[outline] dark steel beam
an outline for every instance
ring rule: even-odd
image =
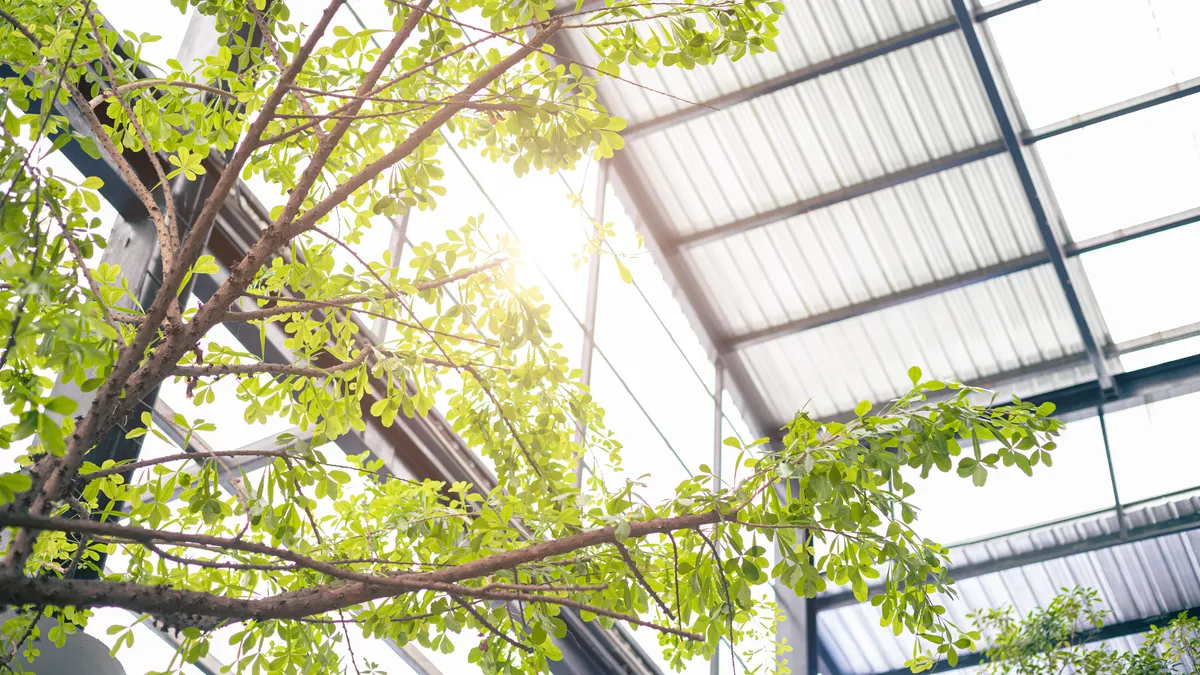
[[[1085,411],[1092,414],[1101,407],[1108,412],[1200,390],[1200,354],[1143,369],[1114,375],[1120,399],[1107,400],[1096,381],[1059,390],[1027,399],[1036,404],[1049,401],[1055,403],[1055,416],[1066,416]],[[1200,527],[1200,513],[1193,513],[1182,517],[1130,527],[1124,534],[1119,530],[1103,535],[979,563],[952,567],[949,572],[956,581],[1073,555],[1084,553]],[[819,611],[859,604],[851,592],[837,592],[815,598]],[[1129,514],[1130,520],[1136,520],[1143,511]],[[882,586],[872,585],[869,590],[876,593]]]
[[[953,19],[946,19],[849,52],[760,82],[753,85],[643,122],[631,124],[621,135],[628,140],[639,138],[678,124],[685,122],[798,85],[802,83],[952,32],[958,27]]]
[[[630,125],[622,134],[628,140],[645,136],[672,126],[759,98],[844,69],[954,32],[959,26],[954,18],[948,18],[804,67],[704,101],[658,117]],[[982,21],[1033,4],[1040,0],[1008,0],[974,12],[975,20]],[[583,11],[594,9],[603,3],[589,0],[583,4]],[[572,3],[561,5],[560,12],[571,12],[575,7]]]
[[[901,291],[782,324],[731,337],[721,344],[721,351],[728,352],[748,348],[761,343],[859,316],[1033,268],[1050,262],[1050,257],[1044,253],[1037,253],[942,279]],[[1180,227],[1200,222],[1200,208],[1195,208],[1077,242],[1064,244],[1063,249],[1066,257],[1073,257]]]
[[[1080,129],[1192,95],[1200,91],[1200,78],[1194,78],[1184,82],[1176,84],[1107,106],[1026,132],[1022,133],[1022,143],[1029,144],[1039,142],[1063,134]]]
[[[1048,257],[1043,254],[1034,254],[923,284],[897,292],[770,327],[735,336],[722,344],[722,350],[727,352],[744,349],[779,338],[882,310],[1017,272],[1031,269],[1048,262]]]
[[[1178,616],[1181,612],[1171,612],[1150,617],[1125,621],[1106,625],[1097,630],[1088,632],[1081,635],[1084,644],[1090,645],[1147,632],[1154,626],[1164,626]],[[979,665],[984,662],[984,655],[980,653],[961,654],[956,665],[952,666],[943,661],[938,662],[934,667],[923,672],[933,674],[950,672]],[[912,671],[906,667],[880,673],[874,675],[912,675]],[[1182,610],[1191,617],[1200,617],[1200,606]]]
[[[1200,513],[1193,513],[1178,518],[1131,527],[1124,535],[1118,530],[1099,536],[1086,538],[1055,546],[1027,551],[1020,554],[979,563],[953,567],[949,570],[951,577],[956,581],[982,576],[1076,555],[1089,553],[1117,546],[1200,528]],[[860,604],[851,592],[838,592],[816,597],[814,601],[818,612]],[[873,594],[881,591],[883,586],[871,585],[868,591]],[[1138,513],[1129,515],[1135,519]]]
[[[709,229],[680,237],[662,244],[671,252],[768,225],[777,221],[859,197],[968,163],[1000,154],[1007,149],[1001,140],[928,162],[822,195],[779,207],[763,214],[719,225]],[[1021,145],[1030,145],[1049,138],[1144,110],[1200,92],[1200,77],[1191,80],[1084,113],[1031,131],[1023,132],[1020,136]]]
[[[1113,381],[1101,347],[1102,342],[1089,324],[1067,265],[1063,245],[1050,221],[1027,162],[1014,124],[1009,114],[976,29],[974,18],[964,0],[952,0],[960,28],[967,43],[979,77],[984,87],[1002,138],[1019,178],[1044,244],[1087,352],[1096,371],[1101,388],[1107,392],[1113,391]]]
[[[828,207],[980,160],[999,155],[1005,151],[1004,143],[997,141],[935,159],[834,191],[772,209],[766,212],[679,237],[661,244],[666,247],[665,252],[669,255],[680,249],[702,245],[726,237],[763,227],[779,221]]]

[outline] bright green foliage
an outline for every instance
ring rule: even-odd
[[[671,663],[712,656],[723,636],[741,649],[748,637],[774,633],[775,609],[757,597],[772,582],[811,597],[832,581],[881,607],[886,626],[920,635],[914,667],[972,646],[971,636],[949,623],[931,593],[951,593],[945,548],[918,535],[911,474],[954,471],[982,486],[992,469],[1048,465],[1060,424],[1029,404],[976,405],[972,390],[911,374],[915,390],[874,416],[868,403],[849,424],[823,424],[799,413],[778,443],[731,444],[740,472],[715,491],[708,469],[681,484],[668,503],[645,504],[633,482],[604,482],[600,471],[576,488],[578,457],[604,469],[620,467],[621,442],[603,427],[603,411],[556,349],[543,296],[516,281],[520,250],[473,219],[442,233],[409,231],[415,243],[403,266],[362,244],[368,231],[411,209],[433,209],[443,194],[442,146],[451,141],[524,171],[561,169],[620,150],[623,124],[596,100],[596,77],[616,75],[622,63],[689,68],[770,49],[782,4],[751,0],[669,3],[635,2],[549,21],[552,0],[444,0],[422,9],[388,0],[392,23],[357,32],[336,22],[299,70],[291,69],[310,33],[290,17],[287,1],[200,0],[189,4],[212,18],[222,39],[219,53],[196,63],[140,64],[141,46],[153,39],[92,28],[86,0],[0,1],[0,60],[17,74],[2,81],[6,105],[0,149],[0,324],[4,329],[0,391],[16,421],[0,429],[0,442],[27,470],[0,477],[0,525],[13,526],[0,602],[39,606],[72,630],[99,604],[119,605],[183,630],[187,642],[168,672],[207,653],[214,627],[236,625],[234,673],[354,672],[334,646],[347,639],[336,621],[356,620],[368,635],[449,651],[452,632],[481,635],[469,658],[490,673],[545,672],[565,629],[560,605],[571,602],[585,620],[653,623]],[[168,265],[165,295],[148,307],[137,304],[137,284],[114,265],[84,265],[105,242],[96,234],[97,178],[74,185],[38,168],[46,144],[76,142],[119,167],[153,152],[164,179],[179,187],[236,174],[278,196],[262,234],[242,262],[225,269],[198,248]],[[283,418],[312,434],[312,441],[284,435],[265,469],[242,477],[221,456],[159,463],[131,480],[83,458],[143,396],[168,377],[186,381],[196,407],[173,420],[188,438],[213,430],[216,378],[234,379],[243,421],[216,420],[222,426]],[[387,477],[370,453],[345,459],[327,443],[379,421],[384,428],[430,413],[436,398],[455,433],[494,467],[496,482],[476,485]],[[220,344],[211,333],[217,323],[239,321],[285,333],[294,362],[268,371],[253,355]],[[532,51],[523,43],[586,23],[601,64],[596,71],[557,62],[553,45]],[[160,195],[146,205],[164,251],[182,255],[177,234],[215,212],[215,196],[185,219]],[[102,595],[88,595],[56,578],[95,564],[102,549],[129,561],[108,571]],[[166,309],[189,279],[225,273],[215,299],[171,317]],[[40,107],[48,100],[96,111],[102,143]],[[98,396],[82,405],[50,393],[56,377]],[[2,631],[9,652],[21,645],[28,612]],[[390,323],[386,343],[373,344],[364,329],[379,317]],[[244,40],[259,18],[273,38],[261,45]],[[71,512],[103,521],[108,530],[83,532]],[[414,29],[389,62],[380,55],[406,27]],[[364,98],[351,95],[379,63],[379,78]],[[145,418],[128,437],[160,432]],[[33,529],[17,517],[52,518]],[[984,456],[980,442],[995,441],[999,449]],[[231,306],[260,314],[224,315]]]
[[[1037,608],[1024,617],[1017,617],[1011,607],[979,611],[973,616],[977,629],[992,636],[983,667],[984,672],[994,675],[1056,675],[1067,672],[1083,675],[1182,675],[1193,672],[1200,659],[1200,619],[1182,613],[1162,626],[1152,627],[1137,650],[1119,651],[1097,640],[1097,633],[1111,617],[1111,612],[1103,608],[1094,589],[1065,589],[1044,608]]]

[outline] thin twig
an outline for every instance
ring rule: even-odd
[[[197,452],[186,452],[102,468],[79,476],[82,481],[87,482],[115,474],[121,474],[138,469],[150,466],[184,460],[193,460],[208,457],[241,457],[245,456],[258,457],[285,457],[289,455],[286,449],[272,450],[247,450],[212,451],[203,453]]]
[[[654,589],[649,584],[638,567],[636,563],[632,558],[627,548],[622,542],[616,541],[615,545],[626,565],[631,571],[638,582],[648,593],[651,597],[667,616],[667,617],[674,621],[676,617]]]
[[[515,647],[532,654],[535,650],[531,647],[520,642],[510,637],[489,621],[477,610],[473,607],[465,602],[460,596],[455,595],[451,595],[452,599],[469,613],[483,626],[494,634]]]

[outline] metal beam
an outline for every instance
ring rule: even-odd
[[[636,139],[679,124],[759,98],[844,69],[954,32],[958,27],[957,21],[951,17],[886,39],[783,74],[664,115],[630,125],[622,134],[628,140]],[[1040,0],[1008,0],[974,12],[975,20],[982,21],[1033,4]],[[594,9],[602,3],[584,2],[583,11]],[[563,11],[571,11],[574,7],[563,5]]]
[[[971,162],[999,155],[1008,149],[1002,141],[995,141],[828,193],[782,206],[762,214],[719,225],[709,229],[683,236],[663,244],[669,252],[709,242],[727,236],[766,226],[783,219],[806,213],[902,184]],[[1020,133],[1021,145],[1031,145],[1046,139],[1157,106],[1200,92],[1200,77],[1186,82],[1168,87],[1078,115],[1034,130]],[[1071,250],[1071,244],[1063,243],[1067,250]]]
[[[1142,369],[1114,375],[1117,386],[1130,388],[1113,399],[1102,396],[1097,383],[1093,381],[1029,397],[1029,401],[1050,401],[1056,404],[1056,416],[1066,420],[1090,417],[1092,407],[1103,403],[1106,411],[1110,412],[1200,390],[1200,369],[1193,368],[1190,359],[1197,357],[1187,357]],[[1075,353],[969,381],[964,384],[991,390],[1001,389],[1043,374],[1049,374],[1089,364],[1090,360],[1085,353]],[[1200,335],[1200,323],[1195,323],[1107,346],[1105,352],[1110,359],[1161,346]],[[830,422],[846,423],[858,416],[852,411],[842,411],[823,419]]]
[[[912,287],[901,291],[773,326],[735,336],[722,344],[722,350],[727,352],[744,349],[769,341],[929,297],[1039,266],[1048,262],[1046,254],[1034,254]]]
[[[1071,556],[1094,552],[1117,546],[1200,528],[1200,511],[1179,517],[1130,527],[1124,535],[1115,521],[1111,525],[1112,531],[1099,536],[1089,537],[1058,545],[1026,551],[1019,554],[972,564],[950,567],[949,574],[956,582]],[[814,601],[819,612],[861,604],[851,592],[839,592],[818,596]],[[1144,511],[1127,514],[1130,521],[1139,520]],[[869,593],[874,594],[883,590],[882,585],[870,585]]]
[[[1123,101],[1032,130],[1022,134],[1022,143],[1029,144],[1039,142],[1063,134],[1080,129],[1192,95],[1200,91],[1200,78],[1194,78],[1184,82],[1175,84]]]
[[[982,22],[1003,14],[1035,4],[1041,0],[1002,0],[1001,2],[997,2],[976,11],[975,16],[976,21]]]
[[[1200,208],[1194,208],[1121,229],[1065,245],[1067,256],[1077,256],[1110,246],[1130,241],[1198,222],[1200,222]]]
[[[1097,630],[1079,634],[1083,644],[1090,645],[1147,632],[1154,626],[1164,626],[1178,616],[1181,612],[1172,612],[1149,617],[1125,621],[1106,625]],[[950,672],[979,665],[985,661],[983,653],[961,654],[956,665],[952,666],[941,660],[934,667],[923,672],[933,674]],[[874,675],[912,675],[912,671],[906,667],[880,673]],[[1200,617],[1200,605],[1182,611],[1192,617]]]
[[[765,342],[946,292],[1030,269],[1051,262],[1048,254],[1041,252],[964,273],[858,303],[782,324],[731,337],[720,345],[722,352],[728,352],[743,349]],[[1063,245],[1066,257],[1076,257],[1091,252],[1176,228],[1200,222],[1200,208],[1194,208],[1133,226],[1080,241]]]
[[[652,251],[667,284],[682,295],[681,308],[691,323],[702,345],[714,359],[719,353],[717,346],[724,336],[717,317],[689,266],[677,256],[663,254],[662,243],[671,241],[670,229],[660,209],[658,200],[647,190],[627,152],[617,152],[611,160],[611,171],[616,175],[615,187],[626,203],[634,205],[631,214],[647,241],[646,249]],[[758,389],[751,380],[743,362],[735,356],[726,362],[733,385],[731,393],[756,434],[763,434],[770,429],[765,424],[767,408]],[[573,59],[575,55],[569,42],[558,39],[551,41],[558,53]]]
[[[674,125],[682,123],[795,86],[802,83],[952,32],[958,27],[953,19],[946,19],[849,52],[757,83],[745,88],[706,100],[700,103],[638,123],[631,124],[621,135],[628,140],[646,136]]]
[[[733,235],[764,227],[776,222],[822,209],[984,159],[1002,154],[1006,146],[998,140],[890,173],[837,190],[781,206],[768,211],[669,240],[664,243],[668,256],[678,250],[702,245]]]
[[[985,89],[1005,146],[1016,170],[1044,244],[1087,352],[1097,373],[1098,382],[1105,392],[1113,391],[1113,381],[1103,354],[1100,341],[1087,321],[1079,296],[1066,263],[1066,255],[1061,242],[1049,219],[1023,152],[1016,129],[1008,112],[977,32],[973,16],[963,0],[952,0],[960,28],[967,43],[978,75]]]

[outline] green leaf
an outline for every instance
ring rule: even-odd
[[[916,366],[912,366],[908,371],[908,376],[913,386],[915,386],[919,383],[922,376],[922,370]]]
[[[981,464],[976,464],[971,473],[973,484],[978,487],[982,487],[986,483],[988,472],[986,468]]]
[[[871,409],[872,405],[868,400],[861,400],[856,406],[854,410],[856,417],[862,417],[868,413]]]
[[[14,500],[16,494],[22,493],[28,490],[32,487],[32,479],[26,474],[18,472],[12,473],[0,474],[0,504],[8,503]]]
[[[620,279],[627,284],[631,284],[633,280],[631,272],[619,258],[613,258],[618,268]]]

